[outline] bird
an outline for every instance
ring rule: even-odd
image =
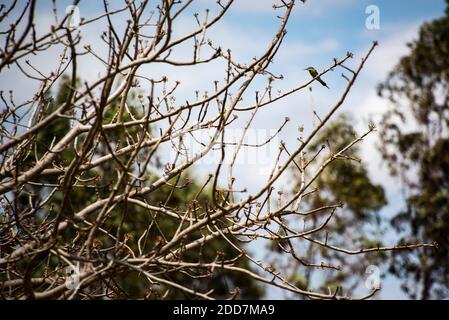
[[[313,67],[309,67],[303,70],[307,70],[312,77],[314,78],[318,76],[319,74],[315,68]],[[315,79],[321,83],[321,84],[329,89],[329,88],[325,82],[319,77]]]

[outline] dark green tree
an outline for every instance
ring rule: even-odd
[[[327,207],[331,209],[320,211],[305,218],[309,228],[319,227],[330,211],[337,208],[322,232],[323,238],[327,238],[328,243],[341,248],[350,249],[381,246],[381,234],[378,211],[386,204],[386,200],[383,188],[370,180],[367,170],[359,159],[359,146],[355,143],[351,148],[339,156],[320,174],[311,187],[312,192],[303,199],[305,211]],[[302,275],[294,274],[292,279],[297,279],[306,287],[311,284],[312,276],[316,272],[321,280],[321,289],[334,288],[341,286],[350,291],[355,288],[363,282],[366,267],[371,264],[380,264],[385,255],[381,253],[368,254],[362,257],[352,256],[309,243],[303,253],[306,261],[317,263],[323,262],[342,267],[341,271],[329,272],[322,272],[315,268],[306,268]],[[313,158],[319,159],[321,164],[327,158],[343,149],[355,140],[358,136],[353,127],[353,120],[349,114],[342,114],[320,132],[313,144],[307,149],[306,162]],[[296,179],[300,180],[300,172],[294,167]]]
[[[449,0],[446,15],[422,25],[416,40],[409,44],[409,53],[403,56],[384,82],[379,85],[379,95],[390,101],[390,109],[384,114],[381,126],[381,137],[380,150],[390,169],[392,174],[401,178],[406,192],[406,207],[393,218],[391,223],[400,233],[402,242],[429,242],[436,241],[438,248],[411,252],[403,251],[394,252],[390,267],[392,272],[403,280],[402,288],[412,298],[419,299],[445,298],[449,297],[449,213],[449,141],[448,137],[449,127]]]

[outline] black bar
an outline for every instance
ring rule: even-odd
[[[381,301],[377,300],[363,301],[297,301],[293,300],[227,301],[180,301],[176,300],[164,301],[123,301],[0,301],[0,320],[8,312],[17,317],[25,313],[39,315],[47,320],[52,318],[63,319],[67,316],[75,317],[81,320],[94,319],[110,319],[108,317],[130,320],[163,319],[174,320],[193,319],[220,319],[224,320],[231,319],[302,319],[309,315],[323,319],[323,317],[335,317],[339,319],[347,319],[354,318],[359,319],[366,316],[383,318],[393,310],[400,315],[401,320],[408,315],[413,315],[417,312],[424,311],[428,316],[432,313],[446,310],[449,305],[448,301]],[[98,318],[91,318],[97,314]]]

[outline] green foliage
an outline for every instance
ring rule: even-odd
[[[373,213],[386,204],[386,200],[383,189],[380,185],[376,185],[371,182],[366,169],[358,160],[358,155],[359,151],[357,145],[353,145],[346,153],[344,159],[339,159],[330,164],[328,168],[317,178],[315,186],[319,188],[320,192],[313,195],[312,203],[316,207],[325,205],[337,201],[342,202],[349,212],[355,216],[350,219],[345,219],[345,224],[352,224],[361,223],[374,217]],[[333,152],[337,152],[351,143],[356,137],[356,133],[352,125],[352,120],[347,114],[343,114],[333,122],[320,134],[315,142],[309,149],[309,153],[314,154],[323,146],[327,146]]]
[[[333,205],[340,204],[344,207],[337,209],[323,231],[322,242],[325,233],[329,235],[329,244],[348,249],[363,248],[381,246],[378,230],[379,217],[376,213],[387,203],[382,186],[372,183],[367,171],[358,158],[359,151],[358,146],[354,145],[340,157],[332,162],[317,178],[311,188],[317,188],[317,191],[303,198],[307,210]],[[308,249],[301,248],[306,261],[317,263],[321,261],[337,266],[343,266],[343,270],[332,272],[328,270],[320,274],[324,275],[320,288],[327,291],[329,287],[335,289],[340,286],[346,285],[353,288],[363,279],[366,266],[375,263],[381,263],[384,256],[378,253],[361,257],[350,256],[333,251],[323,247],[314,247],[314,243],[309,245]],[[342,114],[320,132],[314,142],[307,150],[306,161],[316,156],[319,164],[351,143],[357,138],[352,124],[354,120],[347,114]],[[307,218],[309,228],[315,228],[321,225],[329,213],[330,208]],[[312,274],[319,271],[313,271],[309,268],[305,275],[295,274],[291,277],[305,277],[300,282],[306,286],[310,285]]]
[[[379,87],[379,95],[391,101],[391,108],[384,116],[382,123],[382,142],[380,149],[393,174],[401,177],[409,195],[406,200],[407,207],[390,222],[401,232],[401,242],[406,243],[414,242],[425,243],[436,241],[439,246],[438,250],[429,249],[416,252],[399,251],[395,253],[391,262],[391,271],[403,280],[403,288],[411,297],[424,299],[449,297],[449,237],[449,169],[449,136],[449,1],[446,16],[424,24],[420,28],[417,40],[409,44],[410,51],[406,56],[402,57],[396,67]]]
[[[303,275],[299,273],[294,273],[293,276],[290,277],[289,281],[294,285],[300,289],[303,290],[307,290],[309,283],[308,284],[308,279]]]

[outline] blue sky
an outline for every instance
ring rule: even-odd
[[[273,67],[273,71],[284,74],[285,80],[275,85],[280,89],[291,87],[308,79],[308,75],[303,69],[311,64],[321,70],[332,63],[332,59],[342,57],[349,51],[355,53],[354,62],[358,62],[374,39],[381,45],[376,49],[340,112],[351,112],[356,120],[358,132],[362,133],[371,119],[376,122],[387,107],[386,103],[377,97],[375,90],[378,83],[383,80],[401,56],[407,52],[406,43],[415,38],[420,24],[444,14],[445,4],[444,0],[307,0],[304,5],[299,1],[287,28],[288,34]],[[277,28],[278,19],[271,6],[276,0],[236,0],[235,6],[209,36],[224,48],[232,48],[234,55],[240,59],[249,62],[252,57],[261,53]],[[314,118],[312,108],[323,114],[339,95],[345,84],[338,71],[326,75],[325,79],[332,91],[315,85],[313,93],[303,92],[259,114],[254,124],[256,128],[276,129],[286,116],[290,116],[292,125],[287,127],[280,137],[289,144],[294,144],[298,126],[303,124],[307,131],[313,126]],[[390,203],[382,212],[385,216],[393,214],[402,206],[402,197],[396,181],[390,177],[375,147],[378,138],[374,135],[367,138],[362,145],[362,156],[373,180],[385,186]],[[182,83],[180,95],[189,96],[195,88],[208,89],[221,70],[219,66],[211,65],[198,68],[193,78],[190,70],[172,72]],[[266,167],[244,164],[236,169],[236,175],[250,177],[239,182],[242,188],[254,189],[265,178],[271,164],[268,158]],[[17,93],[18,98],[26,99],[25,92],[33,92],[33,84],[26,84],[13,71],[0,74],[0,86],[5,90],[20,87],[25,89]],[[365,26],[366,15],[365,10],[368,5],[376,5],[380,11],[380,30],[368,30]],[[79,5],[81,16],[87,18],[95,16],[102,8],[101,1],[82,1]],[[381,298],[404,298],[395,280],[387,276]],[[50,1],[38,1],[38,20],[44,28],[51,23]],[[94,79],[101,71],[101,66],[80,60],[80,72],[87,79]],[[181,34],[194,26],[193,10],[180,19],[178,29]],[[99,31],[87,27],[84,31],[84,41],[98,44]],[[201,15],[206,7],[217,8],[216,0],[199,0],[197,7]],[[44,68],[53,60],[50,53],[43,58],[36,57],[36,62]],[[72,2],[64,0],[57,3],[61,11]],[[119,7],[122,2],[110,0],[112,7]],[[167,70],[152,69],[147,71],[162,74]],[[262,255],[260,247],[255,246],[254,255]],[[277,297],[274,290],[268,297]],[[182,50],[179,55],[186,53]]]

